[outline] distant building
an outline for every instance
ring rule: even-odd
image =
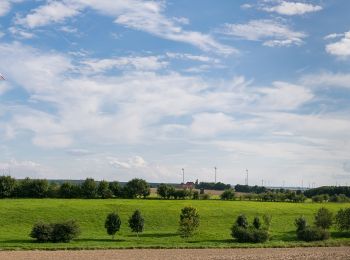
[[[195,187],[195,183],[193,182],[187,182],[184,184],[183,182],[182,187],[184,189],[194,189]]]

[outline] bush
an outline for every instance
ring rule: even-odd
[[[264,228],[267,230],[269,230],[271,225],[272,217],[271,215],[265,214],[263,216]]]
[[[205,194],[200,194],[200,197],[198,197],[202,200],[209,200],[210,198],[210,194],[204,193]]]
[[[338,194],[340,195],[334,195],[330,197],[329,201],[332,202],[342,203],[349,202],[350,200],[347,196],[343,194]]]
[[[65,222],[51,223],[46,223],[40,222],[35,224],[30,234],[31,237],[36,239],[39,242],[68,242],[77,237],[80,233],[80,229],[78,223],[73,220],[70,220]]]
[[[77,222],[73,220],[69,220],[69,221],[58,223],[53,224],[52,237],[51,235],[52,241],[53,242],[69,242],[80,234],[80,228]]]
[[[248,221],[245,215],[242,214],[238,216],[236,220],[235,224],[239,227],[247,228],[248,226]]]
[[[34,224],[34,225],[30,234],[30,238],[31,237],[35,239],[39,242],[47,242],[52,241],[52,236],[53,226],[50,224],[49,224],[41,222]]]
[[[260,229],[261,225],[261,223],[259,217],[256,216],[253,221],[253,225],[256,229]]]
[[[304,230],[307,226],[307,222],[305,218],[303,217],[305,216],[302,216],[296,219],[295,220],[295,225],[297,228],[297,232]]]
[[[247,242],[256,243],[261,243],[265,242],[269,239],[269,235],[267,230],[263,229],[255,229],[257,228],[251,226],[247,228],[234,224],[231,230],[231,236],[241,243]]]
[[[331,212],[327,209],[322,207],[322,208],[319,209],[315,216],[315,220],[314,224],[318,227],[325,229],[329,229],[333,222],[333,216],[332,212]]]
[[[304,228],[304,229],[297,232],[297,236],[299,240],[302,240],[307,242],[314,241],[326,240],[327,239],[331,236],[330,235],[328,231],[319,227],[310,227],[308,226]]]
[[[340,231],[349,231],[350,229],[350,208],[345,208],[347,209],[340,209],[337,213],[335,218],[335,222],[337,227]]]
[[[115,234],[120,230],[121,222],[121,220],[118,214],[114,212],[109,214],[108,214],[106,219],[105,222],[105,227],[107,231],[107,234],[112,236],[112,239],[114,239]]]
[[[129,227],[131,228],[132,232],[136,232],[138,237],[138,233],[142,233],[144,228],[144,218],[142,216],[140,211],[138,210],[136,210],[130,218],[129,221]]]
[[[190,207],[186,207],[181,210],[179,225],[179,230],[180,236],[184,238],[192,236],[198,228],[200,223],[200,219],[199,214],[196,208],[192,207],[188,206]]]
[[[199,192],[198,191],[194,191],[192,197],[192,199],[197,200],[199,199]]]
[[[221,200],[233,200],[235,198],[235,194],[233,190],[232,189],[228,189],[224,191],[220,196]]]

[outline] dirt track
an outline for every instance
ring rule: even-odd
[[[327,247],[325,248],[287,248],[247,249],[164,249],[158,250],[154,249],[116,250],[93,250],[71,251],[0,251],[0,260],[7,260],[11,259],[22,260],[57,260],[66,259],[75,260],[79,259],[88,260],[96,259],[101,260],[107,260],[116,259],[120,260],[141,259],[157,259],[161,260],[166,259],[170,259],[174,260],[181,259],[210,259],[214,260],[223,259],[245,259],[249,260],[256,259],[281,259],[285,260],[304,259],[330,259],[334,260],[339,259],[350,259],[350,247]]]

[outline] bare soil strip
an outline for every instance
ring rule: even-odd
[[[117,260],[146,259],[160,259],[158,260],[170,259],[174,260],[181,259],[204,259],[219,260],[217,259],[231,260],[246,259],[244,260],[277,259],[289,260],[300,259],[314,260],[327,259],[335,260],[342,259],[350,260],[350,247],[323,247],[321,248],[266,248],[244,249],[145,249],[123,250],[92,250],[70,251],[0,251],[0,260],[7,260],[13,259],[20,260],[57,260],[67,259],[74,260],[90,260],[94,259],[103,260],[119,259]]]

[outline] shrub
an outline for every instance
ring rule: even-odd
[[[295,219],[295,225],[297,228],[297,232],[298,232],[305,229],[307,226],[307,222],[305,218],[303,217],[305,216],[302,216]]]
[[[30,234],[30,238],[31,237],[35,239],[39,242],[48,242],[52,240],[52,236],[53,226],[50,224],[49,224],[41,222],[34,224],[34,225]]]
[[[112,239],[114,239],[115,234],[120,230],[121,222],[121,220],[118,214],[114,212],[109,214],[108,214],[106,219],[105,222],[105,227],[107,231],[107,234],[112,236]]]
[[[263,216],[264,228],[267,230],[269,230],[271,225],[272,217],[271,215],[265,214]]]
[[[235,198],[235,194],[233,190],[232,189],[228,189],[224,191],[220,196],[221,199],[224,200],[233,200]]]
[[[157,189],[157,193],[161,198],[166,199],[170,199],[171,195],[172,197],[175,190],[173,186],[166,184],[160,184]]]
[[[248,221],[245,215],[242,214],[238,216],[236,220],[235,224],[240,227],[247,228],[248,226]]]
[[[310,227],[308,226],[304,228],[304,229],[297,232],[297,236],[299,240],[302,240],[308,242],[313,241],[327,240],[330,236],[328,231],[319,227]]]
[[[256,229],[260,229],[261,225],[261,223],[259,217],[256,216],[253,221],[253,225]]]
[[[138,210],[136,210],[130,218],[129,221],[129,227],[131,228],[132,232],[136,232],[138,237],[138,233],[142,233],[144,228],[144,218],[142,216],[140,211]]]
[[[210,198],[210,194],[206,193],[202,194],[200,194],[200,199],[203,200],[209,200]]]
[[[261,243],[265,242],[269,239],[269,235],[267,230],[263,229],[256,229],[255,227],[251,226],[247,228],[242,227],[235,224],[231,229],[231,236],[241,243],[247,242],[256,243]]]
[[[340,209],[337,213],[335,218],[335,222],[337,227],[340,231],[349,231],[350,229],[350,208],[345,208],[347,209]]]
[[[80,234],[80,230],[79,226],[77,222],[73,220],[70,220],[65,222],[51,223],[46,223],[40,222],[35,224],[30,234],[31,237],[36,239],[39,242],[68,242],[75,238]]]
[[[199,199],[199,192],[198,191],[194,191],[192,197],[192,199],[197,200]]]
[[[198,228],[200,223],[200,219],[199,214],[196,208],[188,206],[188,207],[183,208],[181,211],[179,225],[179,230],[180,236],[184,238],[192,236]]]
[[[340,195],[334,195],[330,197],[329,201],[332,202],[336,202],[340,203],[349,202],[350,200],[347,196],[343,194],[338,194]]]
[[[319,209],[315,216],[315,220],[314,224],[318,227],[325,229],[329,229],[333,222],[333,216],[332,212],[331,212],[327,209],[322,207],[322,208]]]

